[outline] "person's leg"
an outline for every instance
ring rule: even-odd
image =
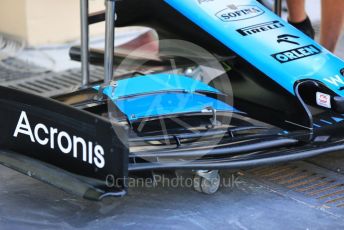
[[[331,52],[334,52],[344,24],[344,0],[322,0],[322,9],[321,30],[321,34],[320,43]]]
[[[305,0],[287,0],[287,2],[289,13],[288,22],[295,27],[300,30],[304,32],[305,34],[314,39],[315,33],[311,23],[306,13],[305,6]]]
[[[307,15],[305,9],[305,0],[288,0],[287,2],[289,13],[289,15],[288,20],[293,23],[299,23],[303,21],[307,18]]]

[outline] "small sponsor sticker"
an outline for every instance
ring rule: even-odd
[[[328,108],[331,108],[331,97],[330,95],[319,92],[317,92],[316,95],[316,99],[317,105]]]

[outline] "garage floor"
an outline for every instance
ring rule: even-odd
[[[90,229],[118,228],[125,229],[251,229],[344,229],[344,223],[344,197],[344,176],[337,171],[344,166],[344,156],[339,153],[325,157],[312,159],[311,162],[296,162],[284,165],[253,169],[236,173],[228,171],[222,172],[222,176],[230,180],[235,174],[235,182],[232,187],[221,188],[219,192],[214,195],[206,195],[198,193],[189,188],[175,188],[159,186],[152,188],[131,188],[128,196],[121,198],[109,198],[101,202],[91,202],[65,193],[52,187],[20,174],[1,166],[0,171],[0,219],[1,229],[77,229],[86,227]],[[337,165],[332,164],[334,158]],[[288,174],[285,169],[289,168]]]
[[[0,166],[0,229],[78,229],[82,228],[95,229],[116,228],[127,229],[264,229],[344,229],[344,153],[336,153],[301,162],[244,170],[238,172],[226,171],[221,172],[223,178],[234,181],[231,185],[221,188],[219,192],[214,195],[206,195],[195,192],[192,188],[179,187],[175,188],[159,185],[153,188],[132,187],[126,197],[106,199],[101,202],[91,202],[66,193],[4,167]],[[44,59],[47,54],[56,57],[60,66],[76,67],[78,64],[61,61],[61,55],[67,55],[67,50],[61,47],[57,49],[50,49],[29,50],[19,55],[22,61],[32,52],[40,54],[39,58]],[[39,78],[56,73],[47,68],[51,63],[41,65],[37,70],[41,74],[33,73],[31,77]],[[342,39],[337,54],[344,58],[344,39]],[[9,85],[8,79],[0,79],[0,84]],[[10,79],[18,81],[15,77],[20,75],[17,73]],[[99,69],[93,69],[95,76]],[[58,70],[62,71],[75,71],[73,70]]]

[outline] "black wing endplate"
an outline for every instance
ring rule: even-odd
[[[108,194],[117,195],[124,194],[126,190],[125,179],[128,173],[128,150],[126,142],[126,133],[124,128],[113,124],[99,116],[83,111],[78,110],[55,101],[4,87],[0,87],[0,128],[1,132],[0,143],[0,163],[66,190],[71,190],[68,180],[64,183],[61,177],[71,178],[71,176],[86,188],[83,195],[95,199]],[[106,185],[106,180],[109,176],[116,179],[116,187],[112,186],[109,190]],[[45,171],[32,165],[42,165]],[[121,140],[116,134],[121,134]],[[87,180],[87,186],[82,182]],[[36,164],[41,162],[46,164]]]

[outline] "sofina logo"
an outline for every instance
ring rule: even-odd
[[[244,20],[252,18],[257,17],[265,13],[262,9],[257,6],[251,5],[237,5],[239,6],[233,5],[229,5],[226,9],[219,11],[216,15],[218,18],[225,22],[230,22],[235,21]]]

